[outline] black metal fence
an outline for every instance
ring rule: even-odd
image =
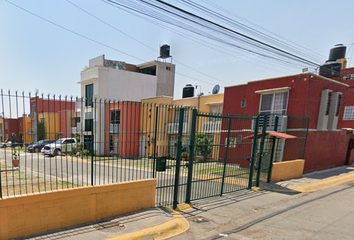
[[[179,203],[245,189],[258,184],[259,180],[267,181],[273,161],[289,160],[303,157],[307,138],[308,119],[304,117],[280,116],[267,117],[261,116],[228,116],[197,112],[193,107],[179,106],[153,102],[157,99],[147,99],[140,102],[60,96],[21,94],[0,91],[0,106],[0,198],[63,189],[74,188],[152,178],[157,178],[156,203],[164,205],[175,206]],[[293,134],[297,139],[283,141],[270,135],[269,131]]]
[[[146,102],[118,101],[102,99],[78,98],[64,96],[34,95],[36,96],[1,91],[0,144],[0,197],[16,196],[25,194],[94,185],[106,184],[158,177],[158,198],[161,203],[164,198],[168,198],[168,186],[174,184],[174,172],[177,152],[176,138],[178,131],[178,124],[180,117],[185,123],[184,128],[185,139],[183,143],[184,149],[188,144],[187,135],[188,123],[190,116],[187,109],[185,116],[179,117],[179,106]],[[165,157],[167,161],[166,166],[168,170],[161,173],[155,171],[158,160],[160,165],[161,157]],[[43,139],[47,145],[41,144]]]

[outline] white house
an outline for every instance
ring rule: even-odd
[[[106,111],[104,105],[106,100],[140,101],[141,99],[159,96],[173,96],[174,89],[175,65],[171,63],[156,61],[156,60],[138,65],[134,65],[119,61],[105,59],[104,55],[89,60],[89,67],[81,72],[81,81],[77,83],[81,84],[81,94],[82,100],[77,103],[77,111],[81,113],[80,121],[75,128],[76,132],[81,134],[81,140],[88,144],[92,142],[92,132],[96,138],[94,140],[95,144],[94,149],[96,154],[100,155],[104,153],[104,132]]]

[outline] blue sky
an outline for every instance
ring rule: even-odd
[[[176,65],[175,98],[181,98],[181,89],[188,83],[202,86],[202,92],[208,94],[216,83],[222,86],[242,84],[249,81],[300,73],[302,68],[287,68],[282,64],[267,61],[237,51],[231,56],[202,45],[104,3],[98,0],[71,0],[77,5],[112,25],[116,28],[156,50],[154,51],[96,20],[64,0],[51,1],[39,0],[32,1],[8,0],[19,6],[76,32],[119,50],[115,51],[82,38],[35,17],[2,0],[0,0],[0,67],[1,71],[0,88],[5,90],[33,92],[37,89],[44,94],[80,95],[80,89],[77,83],[80,79],[80,72],[88,63],[89,59],[104,54],[107,59],[118,60],[136,64],[157,59],[159,45],[166,43],[171,46],[171,54]],[[286,1],[277,0],[259,1],[243,1],[209,0],[233,13],[233,18],[249,25],[254,24],[262,31],[267,30],[289,40],[290,44],[298,44],[320,55],[323,60],[327,59],[330,48],[339,43],[347,44],[347,55],[349,66],[353,66],[354,42],[354,31],[352,31],[352,11],[354,4],[353,0],[333,1],[314,0]],[[185,67],[174,60],[193,67],[196,71]],[[132,56],[125,55],[119,51],[127,53]],[[213,9],[211,5],[204,5]]]

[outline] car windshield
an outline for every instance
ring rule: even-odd
[[[59,144],[60,144],[65,140],[63,139],[59,139],[54,143]]]

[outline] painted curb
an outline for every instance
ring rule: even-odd
[[[354,180],[354,174],[349,174],[347,175],[326,180],[316,183],[295,188],[294,190],[296,191],[303,192],[312,192],[316,191],[330,187],[342,184]]]
[[[158,240],[167,239],[176,236],[188,230],[189,228],[189,222],[181,214],[174,211],[173,211],[172,215],[176,218],[174,219],[159,225],[132,233],[130,233],[115,237],[107,239],[108,240],[134,240],[145,239],[143,240],[150,239]]]

